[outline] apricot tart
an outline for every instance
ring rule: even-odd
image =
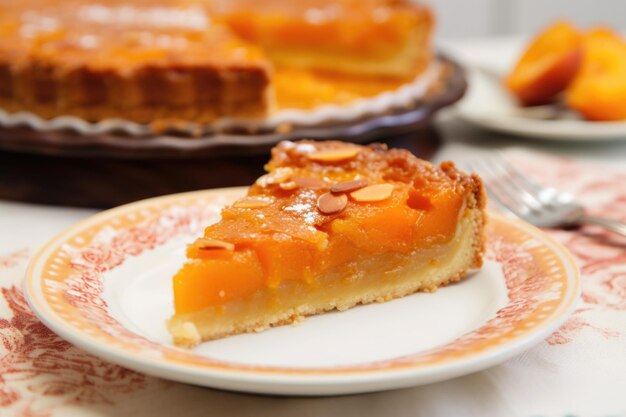
[[[385,301],[420,291],[433,291],[441,286],[462,279],[470,268],[480,267],[482,263],[485,196],[480,179],[460,172],[450,161],[438,167],[415,157],[407,151],[396,149],[388,150],[382,145],[359,146],[336,142],[281,142],[273,151],[267,170],[249,189],[247,195],[223,210],[221,221],[206,228],[204,235],[188,246],[186,263],[173,278],[175,314],[167,324],[176,345],[192,346],[200,342],[240,333],[259,331],[271,326],[295,322],[305,316],[332,310],[344,310],[359,304]]]
[[[353,85],[360,76],[373,77],[362,82],[363,86],[374,85],[387,78],[403,81],[413,79],[427,67],[431,59],[429,44],[432,19],[427,9],[414,5],[408,0],[321,0],[291,1],[147,0],[131,2],[127,0],[73,0],[60,3],[52,0],[25,0],[0,3],[0,107],[10,112],[26,110],[47,118],[63,115],[74,115],[90,121],[118,118],[139,122],[191,122],[209,124],[220,118],[263,119],[276,108],[275,97],[280,96],[293,105],[302,94],[288,94],[299,85],[274,82],[275,70],[287,71],[283,79],[292,77],[294,70],[312,72],[296,73],[297,78],[316,81],[307,90],[313,93],[321,83],[332,101],[344,101],[346,79]],[[316,71],[328,72],[345,79],[321,78],[309,77]],[[308,107],[313,95],[307,92],[302,99]]]

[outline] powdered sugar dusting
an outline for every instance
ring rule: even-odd
[[[148,26],[162,28],[181,28],[199,30],[204,30],[210,25],[210,21],[204,12],[201,7],[194,7],[177,9],[162,7],[140,8],[132,6],[108,7],[101,5],[87,5],[80,7],[78,14],[79,18],[85,21],[101,24],[107,24],[141,26]]]

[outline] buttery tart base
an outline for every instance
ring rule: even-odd
[[[247,68],[221,68],[213,66],[157,67],[133,71],[122,74],[112,70],[92,71],[85,68],[72,70],[68,72],[56,70],[54,64],[47,64],[35,72],[32,67],[11,68],[10,64],[0,65],[0,74],[5,73],[6,77],[0,78],[0,107],[11,113],[23,111],[34,113],[44,119],[50,119],[60,116],[75,116],[91,122],[109,119],[121,119],[139,123],[148,123],[157,121],[184,122],[207,124],[224,117],[259,120],[265,117],[274,106],[274,97],[270,86],[270,74],[268,68],[249,63]]]

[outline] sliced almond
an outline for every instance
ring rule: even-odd
[[[393,184],[375,184],[358,190],[350,193],[350,195],[355,201],[362,202],[373,202],[385,200],[391,196],[393,189]]]
[[[356,180],[346,181],[339,183],[333,185],[330,189],[331,192],[336,193],[343,193],[355,191],[365,187],[369,184],[369,180],[365,179],[358,179]]]
[[[336,213],[342,211],[346,207],[348,200],[347,196],[344,194],[340,194],[336,195],[329,192],[321,195],[318,199],[317,204],[319,211],[325,214],[331,214]]]
[[[304,188],[317,189],[328,187],[328,183],[324,179],[316,177],[293,177],[291,180],[296,183],[300,187]]]
[[[273,171],[258,178],[256,182],[259,185],[264,187],[268,185],[279,184],[290,180],[293,174],[293,169],[289,167],[279,167]]]
[[[292,181],[286,181],[288,182],[283,182],[279,185],[281,189],[286,190],[293,190],[297,188],[298,186],[298,184],[296,182]]]
[[[325,162],[335,162],[347,160],[354,158],[357,154],[361,152],[361,148],[354,146],[346,146],[348,147],[343,147],[325,150],[310,153],[306,156],[311,160]]]
[[[288,167],[279,167],[270,173],[270,183],[276,183],[278,184],[290,180],[293,174],[293,169]]]
[[[270,174],[265,174],[263,175],[257,179],[255,183],[260,186],[265,187],[269,185]]]
[[[257,208],[261,208],[267,206],[271,204],[273,200],[269,197],[257,196],[247,196],[238,200],[233,203],[233,207],[238,208],[248,208],[252,209]]]
[[[208,238],[199,238],[192,244],[196,246],[201,250],[205,250],[222,249],[232,251],[235,249],[235,245],[232,243],[216,239]]]

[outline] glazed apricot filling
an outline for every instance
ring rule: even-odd
[[[209,1],[208,6],[216,20],[226,25],[239,37],[262,48],[273,62],[279,65],[344,73],[348,75],[361,74],[381,74],[387,76],[407,76],[416,63],[429,59],[427,44],[434,19],[426,8],[410,2],[393,0],[300,0],[296,1],[274,0],[267,1],[245,0],[231,0],[227,2]],[[386,63],[386,68],[381,71],[381,63]]]
[[[427,162],[419,160],[403,150],[387,150],[379,144],[365,147],[334,142],[318,143],[304,141],[296,143],[284,142],[275,148],[266,174],[250,188],[246,197],[223,209],[221,221],[206,228],[204,236],[189,246],[187,253],[188,261],[173,279],[176,314],[192,313],[211,307],[217,308],[233,300],[250,298],[260,290],[278,288],[293,280],[310,287],[320,285],[319,278],[331,273],[347,279],[354,275],[355,265],[374,257],[408,255],[446,244],[454,237],[469,193],[473,191],[472,178],[461,175],[450,163],[437,168]]]

